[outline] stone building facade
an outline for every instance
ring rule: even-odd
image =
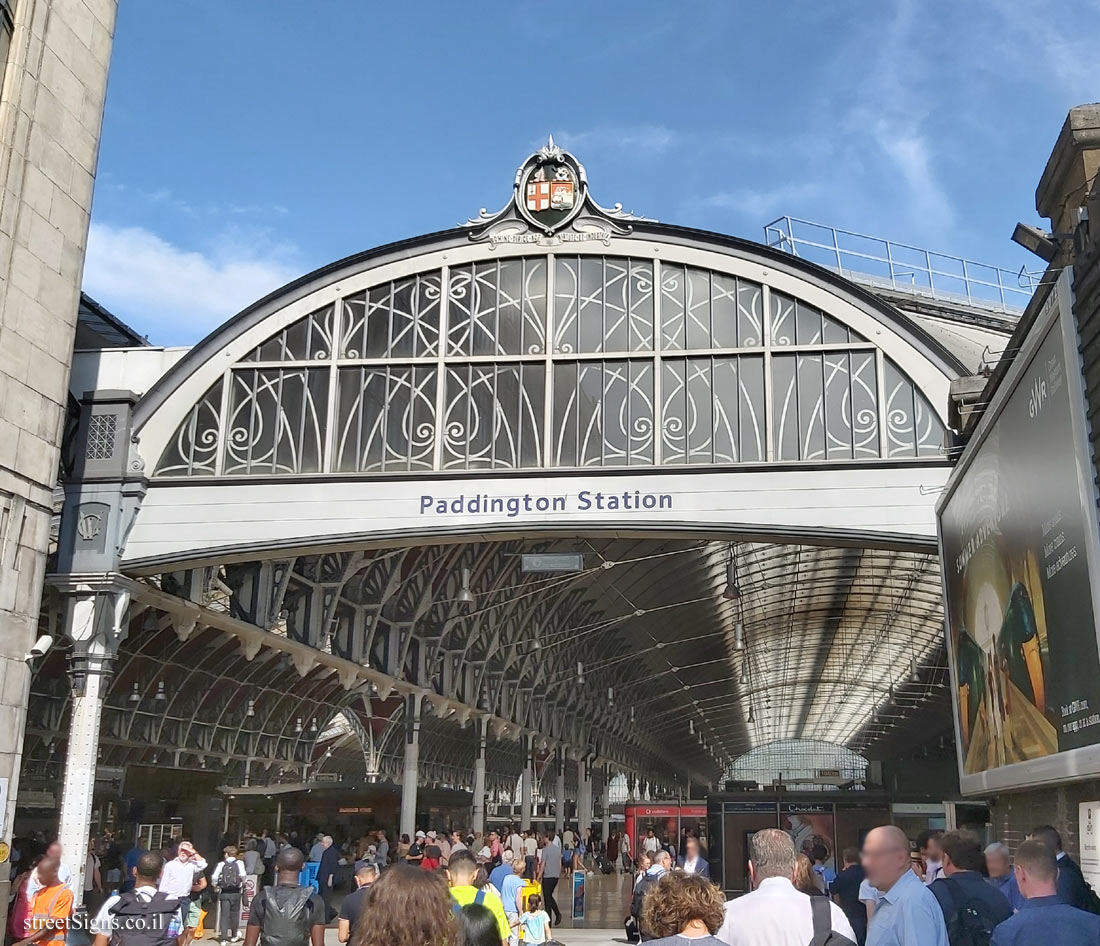
[[[108,71],[117,0],[0,0],[0,66],[4,67],[0,89],[0,779],[8,780],[2,839],[10,843],[30,673],[25,657],[36,639],[62,431]],[[0,904],[6,905],[8,880],[0,880]]]

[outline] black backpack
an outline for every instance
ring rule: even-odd
[[[993,930],[998,921],[992,914],[989,905],[977,897],[967,897],[961,885],[955,878],[942,877],[955,907],[954,911],[947,920],[947,929],[950,946],[990,946]]]
[[[827,898],[822,896],[815,896],[811,898],[814,934],[809,946],[857,946],[854,942],[845,935],[833,931],[832,926],[831,901]]]
[[[242,880],[240,865],[240,861],[235,860],[224,862],[219,877],[218,888],[220,892],[227,893],[235,893],[240,892]]]
[[[159,891],[148,899],[139,896],[135,890],[121,895],[118,901],[109,910],[110,915],[119,919],[113,924],[116,928],[110,939],[111,946],[169,946],[176,943],[177,933],[169,934],[169,929],[180,907],[180,900],[172,898]]]
[[[260,936],[261,946],[308,946],[310,935],[310,928],[313,924],[311,901],[313,886],[283,887],[268,886],[263,889],[266,901]]]

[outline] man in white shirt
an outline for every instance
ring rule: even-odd
[[[660,842],[656,837],[653,829],[648,829],[643,844],[643,850],[651,855],[657,851],[660,847]]]
[[[522,839],[517,830],[514,827],[508,837],[506,846],[512,850],[514,855],[518,858],[522,858],[524,854]]]
[[[716,937],[730,946],[806,946],[815,936],[812,900],[816,899],[829,910],[831,930],[856,942],[856,936],[840,907],[824,898],[812,898],[796,889],[792,882],[795,871],[797,853],[790,835],[779,829],[768,828],[755,833],[751,842],[749,870],[754,891],[728,902],[725,907],[725,919]]]
[[[207,867],[207,861],[199,855],[189,841],[180,841],[177,857],[164,865],[159,884],[159,890],[171,898],[178,899],[183,906],[183,931],[180,937],[180,946],[188,946],[200,921],[201,910],[199,900],[191,900],[191,892],[197,878]]]
[[[45,857],[58,860],[59,865],[58,872],[58,880],[66,887],[72,888],[72,870],[62,859],[62,847],[59,841],[55,840],[48,845],[45,852]],[[34,898],[43,885],[38,878],[36,870],[32,870],[25,886],[26,896],[29,902],[33,903]]]

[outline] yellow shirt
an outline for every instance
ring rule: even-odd
[[[510,937],[511,928],[507,918],[500,898],[489,891],[484,891],[481,903],[493,913],[497,920],[502,940],[506,940]],[[471,885],[451,886],[451,895],[460,906],[465,906],[474,902],[479,892],[478,888]]]

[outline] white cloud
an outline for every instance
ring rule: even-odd
[[[298,251],[287,244],[273,244],[261,234],[228,231],[208,253],[182,249],[143,227],[93,223],[90,230],[83,285],[91,296],[159,344],[191,344],[243,308],[297,276],[302,270],[294,261]]]
[[[705,198],[702,203],[710,206],[733,210],[752,218],[763,220],[765,216],[781,212],[798,215],[800,204],[819,193],[821,189],[818,184],[810,182],[785,184],[769,188],[742,188],[735,190],[715,193]]]
[[[679,133],[668,127],[657,125],[619,126],[608,125],[577,132],[562,131],[556,139],[557,143],[576,153],[586,151],[623,151],[646,155],[658,155],[666,152],[677,145],[681,139]]]

